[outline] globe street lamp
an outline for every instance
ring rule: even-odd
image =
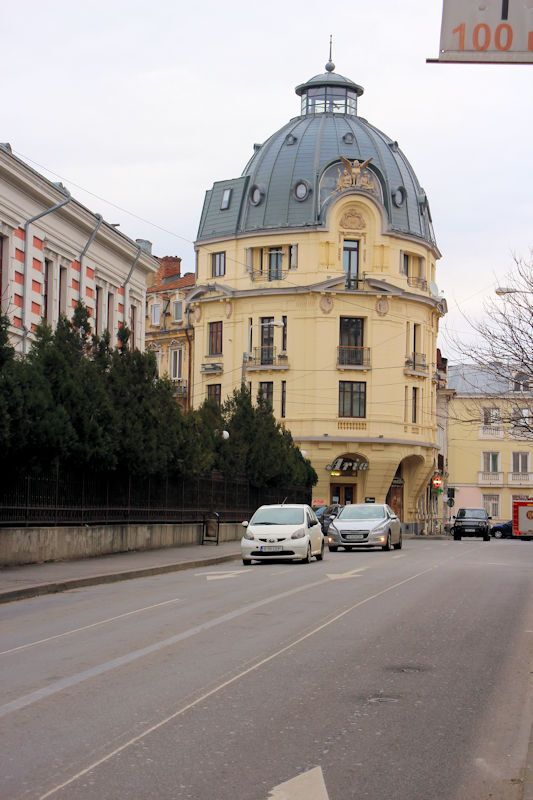
[[[526,294],[533,295],[533,291],[516,289],[511,287],[497,287],[495,290],[495,294],[499,296],[503,296],[511,294]]]

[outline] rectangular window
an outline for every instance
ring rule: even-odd
[[[289,252],[289,269],[296,269],[298,266],[298,244],[290,245]]]
[[[286,416],[286,381],[282,381],[281,384],[281,418],[285,418]]]
[[[499,427],[501,423],[501,413],[500,409],[492,407],[483,407],[483,424],[488,427]]]
[[[43,270],[43,281],[42,294],[43,298],[42,307],[42,318],[50,324],[52,324],[53,319],[53,263],[48,259],[44,259]]]
[[[265,365],[274,364],[274,317],[263,317],[260,321],[261,358],[261,364]]]
[[[137,315],[137,311],[136,307],[133,303],[130,307],[130,333],[131,333],[129,341],[131,350],[134,350],[136,345],[136,336],[137,332],[136,327]]]
[[[169,350],[169,375],[172,380],[179,380],[182,376],[183,350],[182,348],[177,348]]]
[[[363,348],[364,318],[340,317],[339,342],[339,365],[350,366],[359,366],[363,365]]]
[[[172,308],[173,306],[173,322],[181,322],[182,320],[183,314],[182,310],[183,306],[182,301],[173,301]]]
[[[212,277],[217,277],[224,276],[226,271],[226,252],[218,252],[211,255]]]
[[[487,495],[483,494],[483,506],[489,516],[496,518],[500,516],[499,508],[500,504],[500,499],[499,495]]]
[[[273,382],[259,382],[259,392],[268,405],[272,408],[273,406]]]
[[[221,384],[209,384],[207,387],[207,398],[209,402],[212,402],[219,406],[221,405]]]
[[[155,326],[160,326],[161,310],[161,303],[153,303],[151,307],[151,324]]]
[[[526,374],[517,373],[514,377],[513,382],[512,388],[514,392],[528,392],[530,389],[530,377]]]
[[[59,276],[59,314],[66,315],[67,301],[67,267],[60,267]]]
[[[208,355],[222,355],[222,339],[223,323],[221,322],[215,322],[209,323],[209,346]]]
[[[419,389],[413,386],[412,391],[411,421],[414,425],[418,422],[419,410]]]
[[[357,382],[339,381],[339,417],[347,417],[364,418],[366,415],[366,382]]]
[[[400,260],[400,273],[406,276],[409,274],[409,254],[402,252]]]
[[[250,275],[253,271],[253,255],[254,251],[253,248],[246,248],[246,272],[250,273]]]
[[[499,452],[483,452],[483,471],[490,473],[497,473],[499,470]]]
[[[512,452],[512,473],[528,473],[528,466],[529,454],[526,452]]]
[[[282,321],[283,325],[282,330],[282,348],[281,348],[284,353],[287,351],[287,316],[282,316]]]
[[[115,298],[113,293],[109,292],[107,300],[107,329],[113,338],[115,327],[114,319],[115,305]]]
[[[282,279],[282,260],[283,254],[281,248],[270,248],[268,254],[269,258],[268,265],[268,280],[270,281]]]
[[[357,288],[359,259],[359,240],[344,240],[343,251],[343,268],[346,280],[346,288]]]
[[[230,206],[232,191],[231,187],[223,190],[222,198],[220,208],[220,210],[227,210]]]
[[[251,355],[252,354],[253,346],[253,319],[249,317],[248,324],[248,351]]]
[[[409,391],[409,387],[405,385],[404,390],[404,422],[407,423],[408,421],[408,407]]]
[[[103,290],[101,286],[96,286],[95,313],[95,329],[97,335],[101,335],[103,331],[102,317],[103,315]]]

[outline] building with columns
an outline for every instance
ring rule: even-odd
[[[428,199],[399,144],[357,114],[363,87],[337,73],[330,61],[325,72],[296,87],[301,112],[255,148],[241,176],[216,183],[206,194],[197,237],[197,283],[188,300],[196,337],[191,393],[195,408],[207,398],[222,402],[241,383],[270,400],[275,414],[307,454],[319,476],[313,500],[348,502],[389,501],[407,524],[419,520],[419,504],[438,462],[436,338],[439,322],[447,307],[436,285],[436,264],[440,255],[434,235]]]
[[[131,345],[144,350],[146,277],[157,270],[158,262],[150,255],[151,244],[144,240],[133,241],[74,199],[62,185],[51,182],[14,155],[9,145],[3,144],[0,148],[0,296],[1,312],[8,316],[11,341],[19,353],[27,353],[36,327],[43,318],[54,328],[61,313],[70,316],[79,300],[89,308],[93,330],[99,334],[108,329],[114,338],[119,327],[125,324],[131,329]]]

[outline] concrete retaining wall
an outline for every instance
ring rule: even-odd
[[[0,529],[0,566],[22,565],[47,561],[70,560],[135,550],[147,550],[201,543],[202,524],[187,524],[113,525],[88,527],[30,528],[10,528]],[[231,541],[240,539],[242,535],[241,523],[221,523],[219,541]]]

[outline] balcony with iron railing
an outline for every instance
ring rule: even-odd
[[[427,291],[427,282],[424,278],[417,276],[408,276],[407,281],[408,285],[414,288],[417,288],[424,291]]]
[[[245,353],[243,360],[247,370],[253,370],[264,371],[289,369],[287,354],[283,351],[278,354],[275,346],[261,346],[255,348],[249,353]]]
[[[365,277],[353,276],[345,275],[345,288],[348,290],[363,290],[365,285]]]
[[[410,354],[410,355],[405,362],[404,373],[414,375],[425,376],[429,374],[429,368],[427,362],[426,355],[424,354],[415,352]]]
[[[370,360],[370,347],[346,346],[337,346],[337,369],[369,369],[371,365]]]
[[[187,379],[183,378],[179,378],[175,379],[172,379],[173,393],[176,397],[183,397],[187,395]]]
[[[502,472],[480,471],[478,474],[478,481],[479,485],[486,486],[503,486],[503,481],[504,473]]]
[[[533,486],[533,472],[509,472],[508,475],[508,483],[511,485],[517,486],[517,485],[530,487]]]
[[[504,430],[500,422],[497,424],[488,425],[484,424],[480,426],[479,437],[481,439],[500,439],[504,437]]]

